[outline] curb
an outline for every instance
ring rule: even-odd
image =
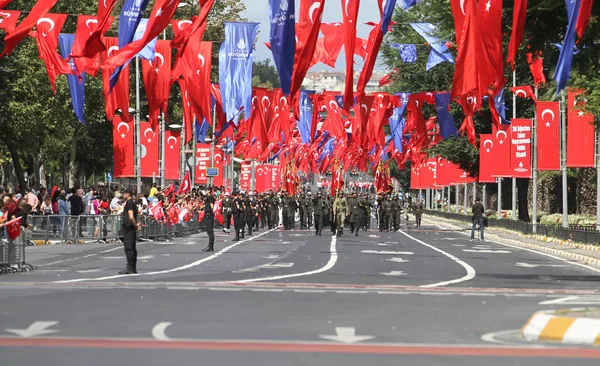
[[[571,253],[562,250],[551,248],[545,247],[540,245],[528,243],[524,243],[520,241],[509,239],[503,238],[495,234],[487,233],[486,237],[491,239],[513,245],[527,248],[545,252],[567,258],[581,262],[588,265],[600,266],[600,259],[587,256],[579,254]],[[458,228],[461,228],[447,221],[442,221],[440,220],[434,224],[440,224],[440,223]]]
[[[577,317],[569,316],[562,316],[556,311],[542,311],[534,314],[524,326],[521,331],[524,338],[530,341],[548,341],[557,342],[565,344],[592,345],[600,345],[600,319],[596,318]],[[571,309],[574,310],[586,310],[584,309]]]

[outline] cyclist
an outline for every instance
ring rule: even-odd
[[[471,241],[475,240],[474,239],[475,229],[477,225],[479,225],[479,229],[481,233],[481,240],[484,241],[484,223],[483,216],[485,211],[484,207],[479,198],[477,198],[475,203],[472,208],[472,222]]]

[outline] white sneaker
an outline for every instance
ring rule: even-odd
[[[470,239],[470,242],[473,242],[474,240],[475,239]]]

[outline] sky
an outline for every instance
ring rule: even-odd
[[[268,0],[243,0],[247,9],[243,15],[248,21],[261,23],[256,50],[254,55],[256,60],[272,59],[271,51],[263,43],[269,41],[270,26],[269,22],[268,5]],[[378,22],[380,18],[379,9],[375,0],[370,0],[366,1],[362,1],[359,10],[357,37],[366,39],[372,27],[362,24],[369,21]],[[323,16],[323,22],[342,22],[341,4],[341,0],[326,0]],[[345,66],[344,57],[344,51],[342,50],[336,66],[336,71],[343,71]],[[309,71],[334,70],[327,66],[318,64]],[[356,57],[356,64],[359,70],[362,65],[362,58]],[[299,9],[300,0],[295,0],[297,14]]]

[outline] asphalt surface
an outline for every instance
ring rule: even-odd
[[[207,242],[205,234],[163,242],[140,243],[137,276],[116,275],[125,263],[122,249],[119,245],[59,246],[28,248],[28,259],[37,269],[29,273],[0,276],[0,357],[3,365],[157,365],[194,363],[228,365],[476,365],[598,365],[600,349],[534,344],[518,340],[518,331],[535,311],[600,304],[600,269],[497,242],[470,242],[465,233],[427,225],[418,230],[410,223],[397,232],[368,231],[335,239],[329,231],[318,237],[311,231],[261,231],[239,243],[232,242],[233,235],[217,233],[216,253],[201,253]]]

